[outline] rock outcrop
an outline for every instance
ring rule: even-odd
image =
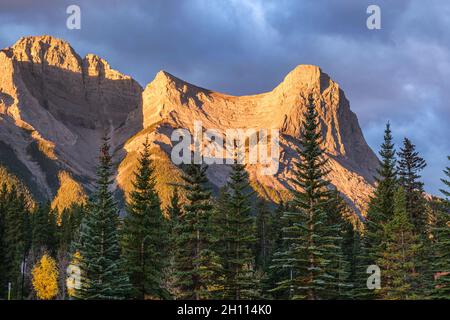
[[[170,138],[174,129],[185,128],[193,133],[195,121],[201,121],[204,129],[214,129],[225,135],[226,129],[278,129],[280,134],[279,170],[273,175],[262,175],[257,164],[247,166],[254,189],[262,196],[275,201],[289,197],[293,165],[297,160],[295,154],[308,95],[312,94],[320,117],[320,128],[331,171],[329,178],[351,204],[363,212],[371,191],[378,160],[365,141],[356,116],[350,109],[349,103],[339,85],[317,66],[300,65],[288,74],[281,84],[268,93],[245,96],[233,96],[197,87],[161,70],[144,90],[133,79],[114,70],[101,58],[90,54],[83,58],[77,55],[67,42],[49,36],[21,38],[15,45],[0,52],[0,162],[16,171],[23,171],[17,176],[28,177],[25,182],[34,187],[35,192],[45,197],[53,197],[61,186],[57,176],[62,171],[69,172],[72,178],[82,184],[88,191],[92,188],[98,147],[102,136],[106,134],[110,137],[114,152],[114,161],[117,165],[117,187],[127,194],[138,154],[144,140],[148,137],[154,151],[159,179],[158,187],[164,200],[170,195],[170,182],[179,180],[179,169],[170,161],[170,153],[174,143]],[[214,164],[208,172],[213,185],[219,187],[225,183],[229,166]]]

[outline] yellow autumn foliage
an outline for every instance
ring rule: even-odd
[[[61,171],[58,173],[58,177],[60,185],[56,195],[53,200],[51,204],[51,208],[57,211],[58,215],[57,221],[59,226],[61,222],[61,215],[64,210],[69,209],[72,205],[76,204],[80,205],[82,204],[86,204],[87,200],[87,196],[82,185],[73,178],[71,174],[65,171]]]
[[[42,300],[49,300],[54,298],[58,293],[58,277],[59,273],[57,268],[56,261],[47,254],[44,254],[38,263],[34,267],[32,271],[32,284],[38,298]]]

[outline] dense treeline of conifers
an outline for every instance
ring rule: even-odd
[[[311,98],[302,126],[301,149],[297,149],[299,161],[295,164],[293,181],[300,191],[293,191],[292,201],[279,204],[277,208],[256,198],[252,191],[244,165],[234,163],[227,183],[214,198],[208,188],[207,167],[202,165],[183,165],[183,183],[175,186],[170,205],[164,215],[155,186],[155,178],[149,143],[145,142],[134,177],[133,189],[127,200],[125,217],[120,219],[116,201],[110,190],[113,172],[108,142],[106,137],[100,151],[96,189],[86,205],[76,205],[57,214],[47,203],[30,209],[22,193],[13,185],[0,187],[0,298],[17,299],[259,299],[450,299],[450,167],[444,170],[442,198],[424,196],[420,173],[426,165],[409,139],[405,139],[399,151],[395,151],[389,123],[386,127],[375,189],[370,201],[365,218],[359,219],[327,181],[328,167],[321,148],[317,114]],[[66,287],[67,269],[71,264],[72,286]],[[373,279],[373,265],[379,267],[380,283]]]

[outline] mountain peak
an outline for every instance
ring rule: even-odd
[[[58,50],[62,52],[69,52],[74,55],[77,55],[74,50],[67,41],[48,35],[44,35],[40,36],[32,36],[22,37],[10,48],[15,52],[25,52],[32,55],[36,53],[44,53],[50,50]]]
[[[288,75],[295,76],[306,77],[304,76],[315,77],[319,77],[322,72],[321,68],[320,67],[315,65],[299,64],[292,71],[288,73]]]
[[[52,66],[56,66],[73,71],[80,71],[81,65],[81,58],[74,50],[67,41],[47,35],[40,36],[29,36],[20,38],[12,47],[3,50],[7,55],[9,57],[17,61],[22,62],[38,64],[44,64]]]
[[[300,64],[287,74],[283,80],[277,88],[284,92],[292,90],[301,92],[305,89],[308,91],[318,89],[322,92],[331,84],[338,86],[337,83],[333,82],[330,78],[328,74],[322,72],[321,68],[315,65],[306,65]]]
[[[156,75],[153,81],[154,82],[161,83],[180,82],[184,82],[184,81],[176,77],[168,72],[164,70],[160,70]]]
[[[31,43],[38,42],[50,44],[54,44],[56,43],[63,44],[69,46],[70,46],[68,42],[65,40],[49,35],[38,35],[34,36],[25,36],[20,38],[13,46],[14,47],[19,44],[24,43]]]
[[[183,92],[191,91],[195,92],[199,91],[203,91],[207,90],[196,86],[181,79],[164,70],[160,70],[156,75],[154,79],[149,83],[147,87],[158,88],[163,88],[182,89]]]

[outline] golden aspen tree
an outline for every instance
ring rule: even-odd
[[[58,293],[58,276],[59,272],[55,260],[47,254],[44,254],[41,258],[39,262],[35,265],[32,271],[32,284],[38,298],[44,300],[49,300],[54,298]]]

